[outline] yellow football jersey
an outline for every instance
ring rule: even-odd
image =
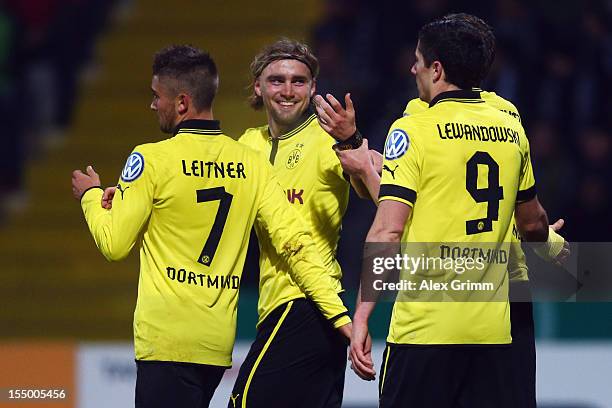
[[[380,200],[395,200],[411,206],[412,212],[404,231],[402,241],[410,243],[456,243],[468,245],[481,245],[511,242],[513,213],[516,201],[525,201],[535,197],[535,182],[530,160],[528,141],[520,123],[486,103],[477,91],[452,91],[439,94],[425,111],[398,119],[391,127],[386,141],[383,173],[381,181]],[[395,301],[388,339],[392,343],[423,344],[505,344],[511,342],[507,296],[507,263],[489,262],[484,270],[483,281],[496,282],[494,299],[503,301],[479,302],[425,302]]]
[[[247,129],[239,141],[265,154],[274,167],[274,171],[286,194],[286,198],[303,218],[311,231],[317,249],[320,253],[329,274],[335,282],[336,291],[340,292],[342,271],[335,257],[342,219],[348,203],[349,191],[349,183],[344,177],[342,167],[332,147],[336,141],[320,127],[315,115],[311,115],[306,121],[292,131],[275,139],[271,137],[267,125],[262,127]],[[282,262],[275,253],[272,243],[256,226],[260,252],[259,315],[259,324],[274,309],[287,301],[304,296],[287,273],[287,265]]]
[[[479,88],[473,88],[472,90],[479,93],[482,99],[493,107],[508,114],[521,122],[521,118],[518,110],[514,104],[498,95],[494,92],[484,91]],[[408,102],[404,111],[403,115],[408,116],[422,111],[428,108],[429,104],[419,98],[414,98]]]
[[[350,320],[307,229],[293,208],[289,205],[269,163],[261,154],[222,134],[217,121],[189,120],[181,123],[174,137],[160,142],[137,146],[129,157],[118,184],[111,211],[101,208],[102,189],[91,189],[84,194],[81,202],[87,223],[98,247],[110,261],[125,257],[137,241],[140,248],[140,272],[137,302],[134,317],[135,354],[138,360],[179,361],[224,366],[231,366],[231,356],[235,335],[238,292],[251,228],[254,222],[270,243],[278,257],[288,264],[286,271],[337,327]],[[141,241],[136,240],[141,229],[144,233]]]
[[[524,252],[521,247],[520,240],[520,236],[518,232],[514,218],[512,219],[513,237],[510,252],[508,270],[509,276],[511,281],[528,281],[528,269]],[[477,87],[472,90],[480,93],[480,97],[491,106],[499,110],[508,114],[521,122],[521,118],[518,110],[514,104],[498,95],[494,92],[483,91]],[[403,116],[409,116],[424,111],[429,107],[428,103],[418,98],[414,98],[408,102],[404,111]]]

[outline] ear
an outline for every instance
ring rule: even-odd
[[[253,88],[256,95],[257,96],[261,97],[261,90],[260,79],[258,78],[254,81]]]
[[[432,81],[435,83],[439,81],[444,79],[444,69],[442,65],[439,61],[434,61],[432,64]]]
[[[182,93],[180,93],[177,97],[175,107],[176,105],[176,110],[179,115],[184,115],[188,111],[191,104],[190,96],[186,94]]]
[[[312,98],[316,93],[316,80],[313,79],[312,82],[312,84],[310,92],[310,98]]]

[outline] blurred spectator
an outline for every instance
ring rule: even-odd
[[[342,100],[345,93],[350,92],[353,99],[356,103],[361,115],[367,116],[371,92],[378,87],[378,78],[374,71],[374,62],[371,58],[372,53],[377,44],[374,30],[376,21],[370,17],[373,10],[365,1],[355,0],[329,0],[325,2],[324,15],[321,22],[313,29],[313,48],[320,62],[320,71],[327,73],[317,81],[318,93],[330,93]]]
[[[612,2],[604,0],[498,0],[494,2],[427,0],[400,2],[365,0],[326,0],[326,13],[313,34],[315,47],[323,61],[319,83],[335,94],[356,90],[357,125],[370,140],[370,146],[381,149],[389,126],[401,113],[407,101],[416,96],[414,81],[410,73],[418,30],[426,22],[451,12],[468,12],[479,16],[493,26],[497,39],[496,59],[482,88],[493,91],[515,103],[521,113],[523,124],[530,140],[540,197],[550,212],[551,218],[566,218],[565,232],[569,240],[578,241],[610,240],[612,217],[609,211],[612,174],[612,39]],[[363,207],[358,204],[350,204],[340,249],[353,248],[361,242],[371,220],[352,215],[352,206]],[[350,269],[359,268],[349,257]],[[359,37],[364,31],[373,38]]]
[[[1,160],[2,172],[0,179],[0,218],[5,212],[23,207],[26,196],[23,187],[23,169],[26,158],[37,155],[41,148],[50,147],[60,142],[64,131],[71,121],[80,78],[83,71],[91,61],[93,47],[106,22],[115,0],[0,0],[0,119],[3,123]]]
[[[549,213],[549,217],[553,220],[567,216],[571,208],[571,203],[576,195],[577,171],[574,161],[575,159],[567,154],[567,143],[561,134],[560,127],[555,126],[553,122],[541,120],[535,123],[526,129],[530,142],[530,146],[535,175],[537,182],[538,196]]]
[[[612,164],[610,160],[612,151],[612,135],[601,128],[593,127],[582,131],[578,137],[580,167],[579,171],[580,183],[579,188],[572,203],[571,219],[572,223],[570,230],[576,241],[593,242],[601,241],[609,242],[612,229],[612,220],[610,216],[610,209],[612,204],[610,194],[610,182],[612,175]]]
[[[3,206],[7,203],[11,203],[20,196],[23,179],[24,144],[24,126],[22,114],[24,105],[23,90],[24,84],[22,76],[23,68],[23,57],[21,47],[23,41],[21,28],[18,21],[9,13],[5,5],[0,2],[0,118],[3,128],[0,141],[2,148],[0,152],[0,202]],[[0,207],[0,218],[3,212]]]

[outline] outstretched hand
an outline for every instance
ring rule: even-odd
[[[80,200],[85,191],[93,187],[98,187],[101,185],[99,176],[90,164],[86,169],[86,173],[84,173],[80,170],[74,170],[72,174],[72,188],[73,196],[76,200]]]
[[[337,140],[343,141],[348,139],[355,134],[356,130],[355,111],[349,92],[345,96],[346,110],[334,96],[330,94],[326,94],[327,101],[320,95],[316,95],[313,99],[319,123],[324,130]]]

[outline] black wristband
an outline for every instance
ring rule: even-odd
[[[357,149],[361,146],[363,141],[363,137],[357,129],[354,134],[346,140],[342,141],[338,141],[336,145],[334,145],[334,149],[339,150],[350,150]]]

